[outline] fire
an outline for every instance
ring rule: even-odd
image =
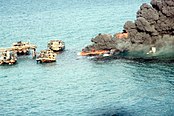
[[[116,36],[116,38],[120,39],[124,38],[128,38],[128,33],[117,33]]]
[[[90,50],[92,51],[86,51],[88,52],[83,51],[79,53],[81,54],[78,55],[83,56],[93,56],[98,55],[105,54],[109,52],[109,50]]]

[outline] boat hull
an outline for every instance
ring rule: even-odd
[[[36,59],[37,63],[47,63],[56,62],[55,58],[54,60],[48,59]]]

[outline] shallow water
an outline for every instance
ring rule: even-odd
[[[112,115],[125,116],[139,116],[143,115],[148,116],[170,116],[174,115],[174,63],[167,63],[155,62],[151,63],[134,61],[120,59],[110,60],[94,60],[77,56],[77,53],[86,45],[90,43],[90,39],[99,33],[108,33],[113,34],[122,30],[125,21],[135,19],[137,10],[138,10],[140,5],[145,2],[151,2],[148,0],[133,0],[129,1],[123,0],[106,0],[102,1],[96,0],[72,0],[66,1],[62,0],[36,1],[24,0],[18,1],[16,0],[0,1],[0,47],[6,47],[11,46],[11,43],[21,40],[24,41],[30,41],[38,46],[37,52],[46,48],[47,42],[51,39],[60,39],[66,42],[66,51],[57,56],[57,62],[48,64],[38,64],[29,56],[23,56],[18,58],[18,62],[16,65],[8,66],[0,66],[0,115],[12,116],[17,115],[46,116],[50,115],[57,116],[69,115],[76,116],[108,116]]]

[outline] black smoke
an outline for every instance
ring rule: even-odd
[[[141,5],[139,10],[137,12],[136,19],[133,23],[133,21],[127,21],[122,28],[128,32],[128,38],[117,39],[116,34],[112,36],[113,35],[105,34],[99,34],[94,38],[90,40],[94,43],[84,48],[85,51],[90,51],[91,49],[102,50],[107,50],[116,49],[121,52],[126,51],[128,51],[128,55],[131,56],[145,58],[155,57],[156,58],[174,58],[174,0],[151,0],[150,5],[145,3]],[[151,47],[155,47],[156,49],[156,53],[152,54],[147,54],[151,48]]]

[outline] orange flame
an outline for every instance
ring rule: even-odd
[[[109,50],[91,50],[93,51],[83,52],[85,51],[80,52],[80,55],[83,56],[92,56],[104,54],[109,52]]]
[[[116,38],[120,39],[124,38],[128,38],[128,33],[117,33],[116,36]]]

